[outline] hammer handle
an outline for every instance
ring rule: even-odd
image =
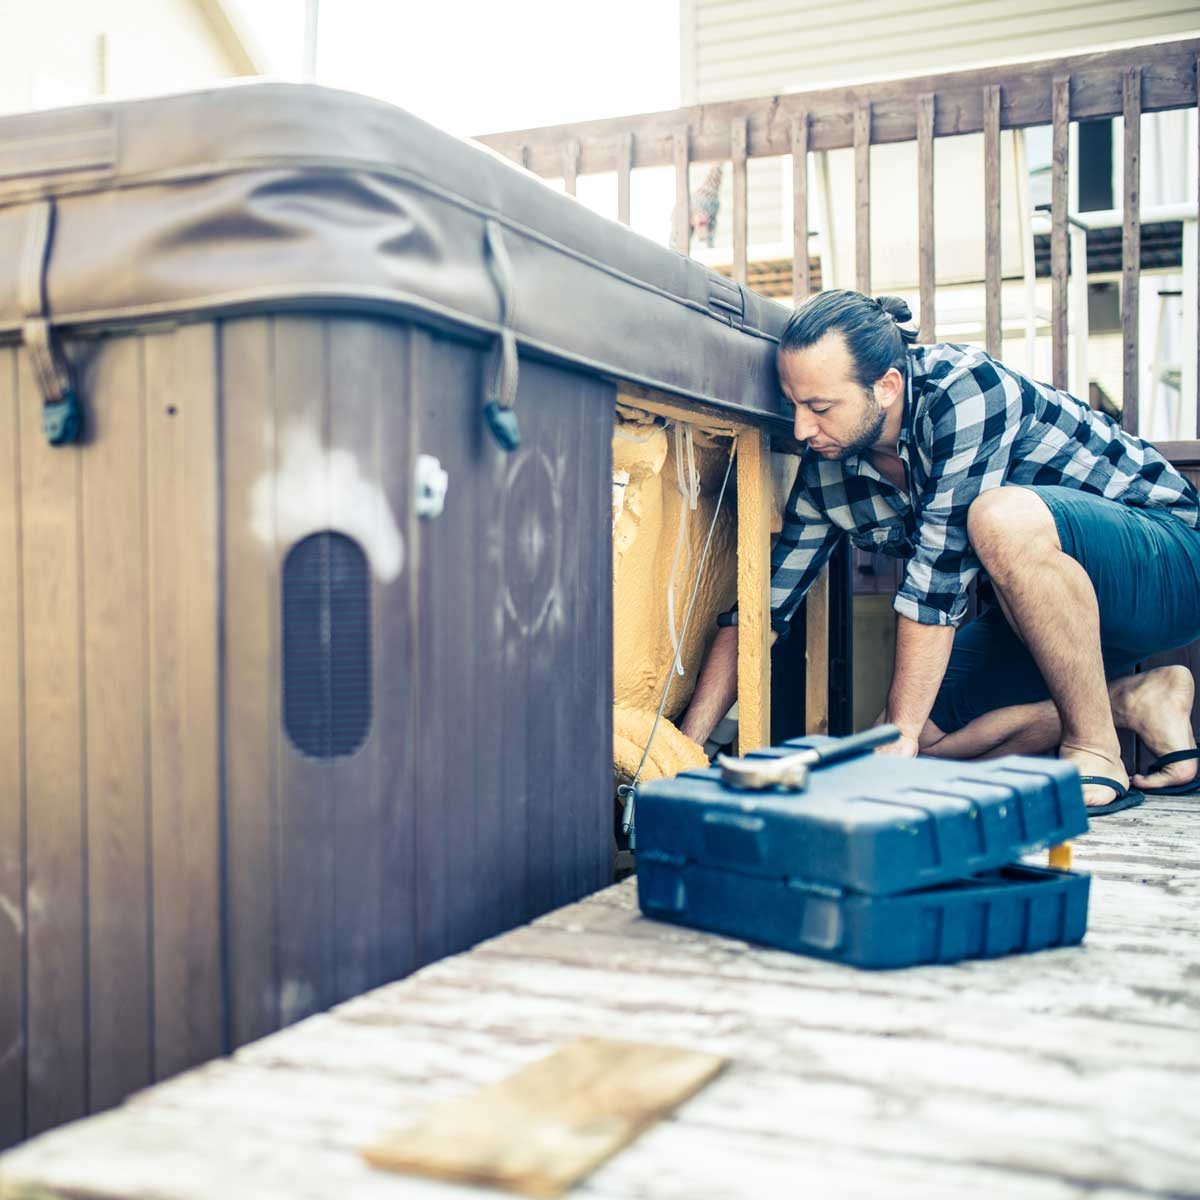
[[[902,735],[897,725],[885,724],[838,740],[827,745],[813,748],[811,752],[815,757],[812,763],[813,768],[854,757],[896,740]]]

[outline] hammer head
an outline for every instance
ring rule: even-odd
[[[781,787],[794,791],[803,791],[807,789],[809,778],[809,765],[807,761],[796,761],[797,756],[749,758],[736,758],[720,754],[717,761],[721,771],[722,782],[734,788],[755,791]]]

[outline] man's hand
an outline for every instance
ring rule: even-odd
[[[926,724],[943,678],[953,644],[954,630],[949,626],[921,625],[901,615],[897,621],[897,640],[894,672],[886,710],[887,718],[901,729],[903,737],[890,745],[880,748],[880,752],[902,757],[915,757],[919,751],[919,737]]]
[[[901,737],[892,742],[876,748],[874,753],[885,754],[900,757],[916,757],[919,752],[919,736],[910,735],[902,729]],[[872,724],[873,728],[890,722],[886,706],[878,715]]]
[[[899,739],[876,748],[876,753],[886,755],[909,758],[916,757],[919,752],[918,738],[903,732]]]

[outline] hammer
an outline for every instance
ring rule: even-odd
[[[776,757],[737,758],[720,755],[718,759],[723,783],[742,790],[763,790],[775,787],[796,791],[807,790],[810,769],[851,758],[893,741],[902,736],[898,726],[889,724],[876,727],[818,748],[810,748],[788,755]]]

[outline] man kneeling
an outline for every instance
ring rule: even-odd
[[[888,751],[964,759],[1053,750],[1078,765],[1093,815],[1137,803],[1121,760],[1116,727],[1133,730],[1162,760],[1132,783],[1145,790],[1191,790],[1198,758],[1190,723],[1194,681],[1185,667],[1167,667],[1132,675],[1138,661],[1200,638],[1200,504],[1195,489],[1150,445],[1069,394],[1025,377],[977,349],[951,344],[917,345],[904,301],[835,290],[817,295],[793,314],[780,341],[777,362],[782,391],[794,410],[795,437],[806,446],[772,559],[772,624],[782,631],[843,534],[859,547],[908,559],[895,604],[898,616],[895,668],[884,717],[904,734]],[[736,695],[736,631],[720,629],[680,729],[702,743]],[[965,625],[968,584],[983,566],[994,600]]]

